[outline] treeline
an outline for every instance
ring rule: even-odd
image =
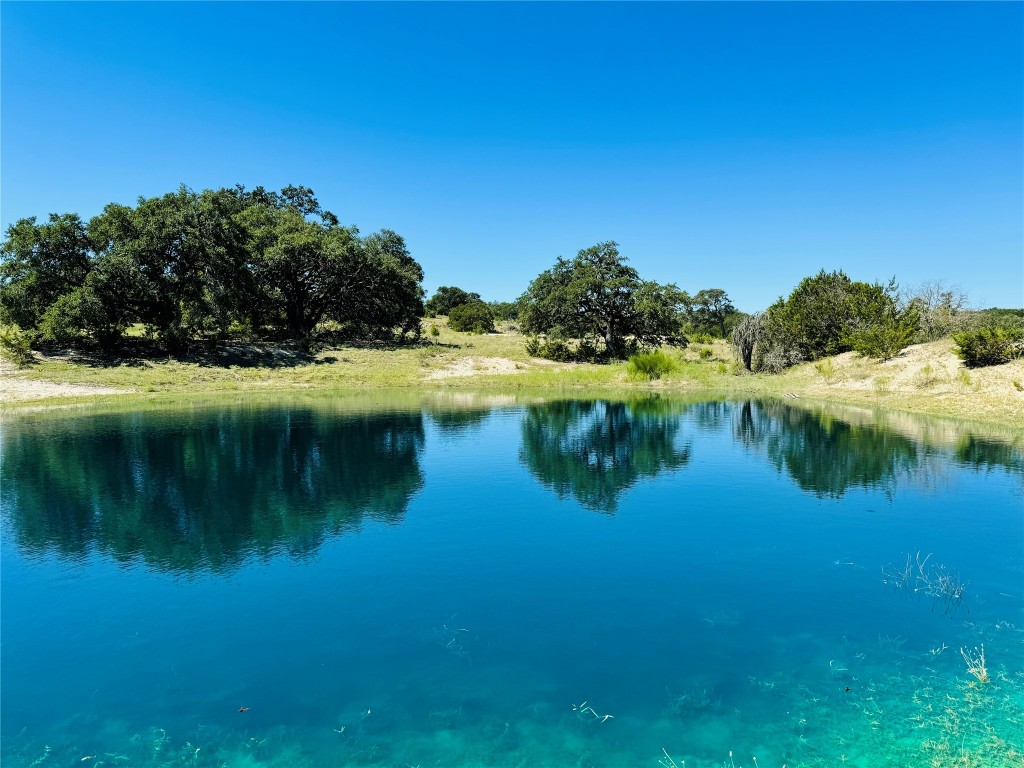
[[[238,186],[196,193],[185,187],[161,197],[140,198],[134,207],[110,203],[101,214],[86,222],[76,214],[52,214],[46,222],[23,218],[10,227],[0,251],[0,320],[30,331],[35,342],[65,344],[91,337],[105,349],[116,349],[130,325],[140,324],[171,352],[184,351],[193,341],[238,335],[279,339],[306,339],[320,327],[348,337],[389,339],[418,336],[423,309],[422,268],[411,256],[402,237],[388,229],[362,238],[354,226],[343,226],[332,212],[323,210],[310,188],[290,186],[278,193]]]
[[[399,234],[386,230],[364,237],[321,206],[310,188],[290,186],[276,192],[239,186],[196,193],[186,187],[157,198],[140,198],[135,207],[111,204],[87,223],[76,214],[52,214],[46,222],[23,218],[10,227],[0,249],[0,345],[30,358],[29,345],[71,345],[91,341],[109,351],[119,348],[129,327],[138,326],[172,353],[183,353],[195,342],[234,338],[308,341],[315,337],[398,341],[420,337],[422,316],[445,315],[456,332],[490,333],[501,320],[526,333],[529,353],[557,360],[597,362],[619,359],[662,346],[729,338],[746,370],[778,372],[794,364],[852,350],[880,359],[890,359],[910,344],[953,335],[967,365],[990,365],[1024,355],[1024,310],[969,311],[964,294],[932,282],[911,293],[901,292],[894,280],[885,285],[855,281],[841,271],[811,275],[762,313],[743,314],[722,288],[705,288],[691,295],[674,284],[644,280],[610,240],[582,250],[538,275],[515,302],[485,302],[478,293],[444,285],[424,305],[423,272]]]
[[[1024,310],[968,310],[966,296],[939,283],[927,283],[915,292],[901,291],[894,278],[886,284],[855,281],[841,271],[819,273],[801,281],[787,298],[781,297],[765,311],[748,314],[738,311],[724,289],[704,289],[692,296],[671,283],[664,285],[642,279],[610,241],[582,250],[572,259],[559,258],[553,267],[540,274],[513,306],[515,318],[528,335],[527,348],[530,354],[565,361],[594,361],[620,359],[665,345],[685,346],[692,341],[708,342],[714,337],[729,338],[746,370],[776,373],[798,363],[850,351],[881,360],[891,359],[909,345],[953,335],[967,366],[992,365],[1024,355]],[[480,295],[445,286],[427,303],[428,311],[448,312],[455,330],[492,330],[496,306],[483,304]],[[471,309],[486,321],[472,327],[461,322],[464,313]]]

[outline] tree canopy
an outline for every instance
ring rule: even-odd
[[[453,330],[481,334],[495,332],[494,315],[490,306],[482,301],[476,301],[456,306],[449,311],[449,325]]]
[[[878,349],[878,356],[890,356],[908,343],[916,330],[918,322],[915,307],[902,306],[898,300],[897,287],[893,280],[886,286],[851,280],[843,271],[827,273],[823,270],[816,276],[805,278],[785,300],[781,298],[768,309],[765,320],[764,342],[766,349],[785,358],[784,364],[805,360],[812,360],[859,348],[867,355]]]
[[[737,314],[736,309],[725,290],[717,288],[699,290],[687,303],[689,319],[697,331],[712,333],[720,337],[725,337],[727,330],[727,319],[731,316]]]
[[[447,316],[454,307],[482,301],[480,294],[467,292],[455,286],[440,286],[424,307],[427,317],[433,317],[439,315]]]
[[[553,267],[537,276],[520,300],[522,329],[529,333],[558,334],[583,339],[596,339],[603,343],[606,356],[620,359],[628,353],[630,344],[657,346],[680,335],[684,294],[673,284],[664,285],[642,280],[635,269],[627,265],[615,242],[609,241],[582,250],[571,260],[559,258]]]
[[[386,229],[362,239],[354,226],[341,226],[336,215],[323,209],[310,188],[289,185],[279,192],[238,187],[196,192],[184,187],[160,197],[140,198],[134,207],[112,204],[86,224],[75,214],[51,215],[47,223],[23,218],[10,227],[0,250],[0,320],[38,331],[43,340],[70,342],[86,334],[108,347],[117,343],[128,324],[139,323],[173,350],[182,349],[195,339],[224,336],[232,327],[247,327],[254,335],[306,339],[326,322],[350,336],[379,337],[417,335],[423,310],[422,271],[399,234]]]

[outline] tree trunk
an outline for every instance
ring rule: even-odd
[[[610,357],[614,358],[618,357],[618,340],[616,337],[614,323],[611,319],[606,322],[605,337],[606,349]]]

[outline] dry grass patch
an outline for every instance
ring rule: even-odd
[[[470,356],[457,359],[440,369],[432,371],[425,376],[423,380],[433,380],[449,378],[499,374],[517,374],[525,370],[527,366],[523,363],[514,361],[504,357],[484,357]]]

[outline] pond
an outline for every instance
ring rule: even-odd
[[[224,404],[102,413],[74,412],[7,415],[2,426],[2,753],[4,766],[670,766],[889,766],[949,764],[994,767],[1024,765],[1024,455],[1020,435],[995,435],[940,422],[859,411],[800,407],[791,401],[553,400],[409,395]]]

